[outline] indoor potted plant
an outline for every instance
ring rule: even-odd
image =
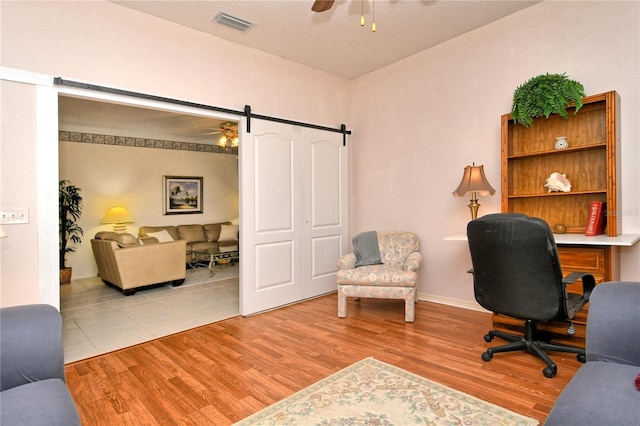
[[[61,180],[59,183],[59,254],[60,284],[70,284],[72,268],[66,266],[66,254],[72,252],[76,249],[72,244],[80,243],[83,230],[77,223],[82,211],[82,197],[80,194],[80,189],[66,180]]]
[[[530,127],[533,123],[534,118],[543,117],[548,118],[553,112],[565,118],[569,118],[565,108],[574,102],[576,114],[583,105],[584,89],[582,84],[574,80],[569,79],[565,74],[550,74],[546,73],[532,78],[517,88],[514,93],[511,115],[514,122]]]

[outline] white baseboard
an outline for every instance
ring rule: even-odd
[[[467,300],[445,297],[435,295],[427,294],[421,293],[423,294],[418,294],[418,301],[425,301],[447,305],[471,310],[485,312],[489,312],[481,306],[476,302]]]

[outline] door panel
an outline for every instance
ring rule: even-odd
[[[260,234],[279,232],[293,232],[294,228],[292,218],[294,203],[294,182],[296,170],[293,164],[294,159],[293,140],[277,134],[254,135],[255,153],[255,192],[256,232]]]
[[[305,234],[308,238],[303,239],[303,243],[308,243],[309,263],[306,272],[307,281],[305,285],[304,294],[305,298],[317,296],[336,290],[336,264],[339,257],[348,249],[347,198],[347,165],[346,148],[342,146],[342,136],[338,134],[329,134],[325,132],[310,132],[309,154],[305,157],[309,164],[309,194],[310,202],[309,209],[311,217],[310,223],[305,220]]]
[[[329,132],[260,120],[252,120],[252,133],[243,132],[240,148],[240,218],[242,225],[240,311],[242,315],[248,315],[336,290],[336,261],[348,248],[347,231],[347,163],[346,148],[342,146],[342,135]]]

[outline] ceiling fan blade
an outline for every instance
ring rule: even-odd
[[[317,12],[321,12],[329,10],[332,6],[335,0],[315,0],[312,6],[312,11]]]

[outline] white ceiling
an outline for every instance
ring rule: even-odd
[[[58,101],[59,119],[59,126],[60,130],[165,140],[187,142],[215,144],[220,135],[216,132],[222,120],[201,116],[191,115],[138,107],[65,96],[61,96]]]
[[[337,0],[329,11],[318,13],[310,11],[313,0],[236,0],[216,1],[208,0],[120,1],[112,0],[114,3],[194,29],[201,31],[349,79],[363,75],[537,3],[537,1],[503,0],[441,0],[437,1],[415,0],[375,0],[377,32],[371,32],[373,0]],[[118,105],[67,97],[60,99],[60,129],[65,130],[112,133],[115,128],[118,135],[204,143],[214,143],[218,136],[209,134],[220,125],[220,121],[208,118]],[[220,10],[253,23],[254,27],[244,33],[210,21]],[[366,24],[361,28],[359,22],[363,6]]]
[[[112,0],[114,3],[194,29],[349,79],[358,77],[530,6],[539,1],[507,0],[337,0],[329,11],[318,13],[310,11],[314,0],[251,0],[201,1],[170,0],[158,1]],[[222,11],[255,24],[251,29],[242,32],[211,21],[214,16]],[[375,33],[371,32],[372,13],[374,6],[377,28]],[[366,23],[364,27],[359,26],[363,7]]]

